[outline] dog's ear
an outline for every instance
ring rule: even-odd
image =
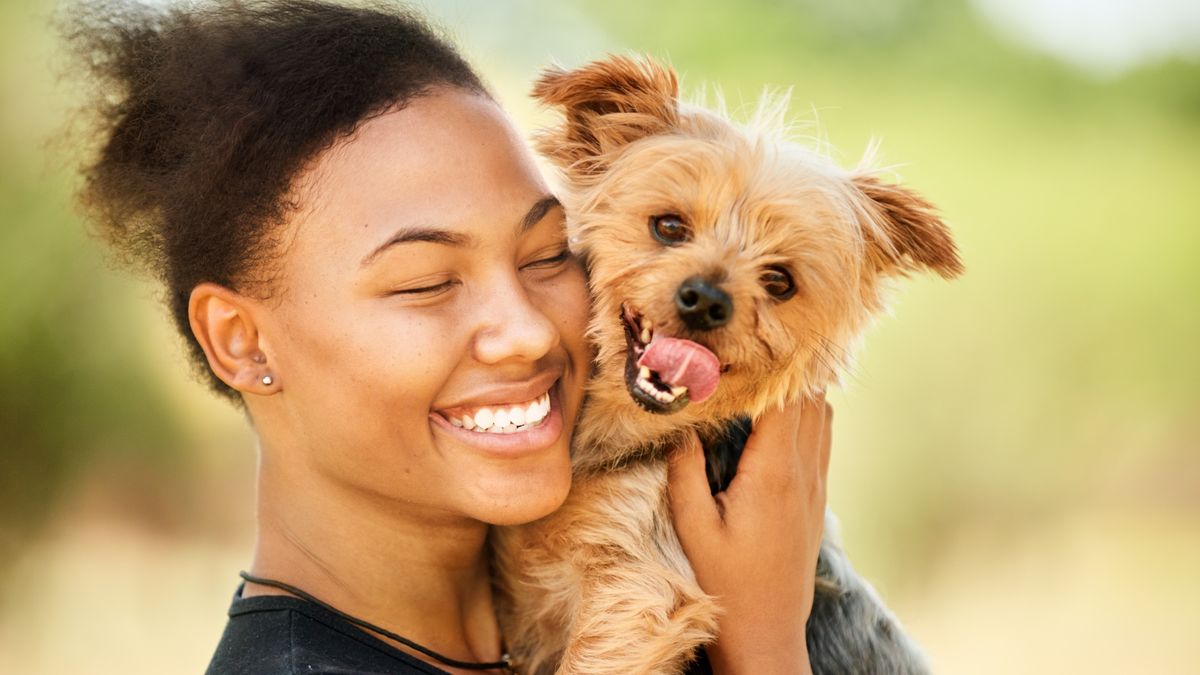
[[[554,68],[546,69],[534,86],[532,96],[542,104],[559,108],[564,115],[561,124],[541,132],[537,138],[538,150],[575,179],[585,179],[603,172],[613,152],[633,141],[672,129],[678,122],[678,80],[673,70],[647,57],[638,59],[621,56],[613,56],[570,71]]]
[[[937,214],[934,206],[911,190],[894,184],[885,184],[872,175],[860,175],[853,176],[852,182],[865,198],[866,209],[878,229],[874,233],[868,227],[867,234],[871,255],[880,271],[903,274],[924,269],[934,272],[947,279],[960,275],[964,269],[957,252],[957,248],[948,228]],[[880,234],[888,240],[879,242]]]

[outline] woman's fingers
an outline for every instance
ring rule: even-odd
[[[828,472],[831,453],[831,435],[833,410],[830,404],[822,399],[821,404],[824,414],[824,421],[822,435],[820,445],[820,474],[823,478],[828,476]]]
[[[807,661],[805,625],[811,612],[825,508],[825,481],[831,438],[831,410],[822,395],[767,412],[756,422],[729,488],[714,498],[709,494],[703,452],[693,438],[672,456],[669,469],[670,499],[677,532],[702,590],[718,599],[724,613],[717,642],[707,650],[717,672],[786,672]]]
[[[668,455],[668,498],[677,534],[685,550],[690,556],[696,542],[711,542],[715,531],[721,526],[721,517],[710,491],[706,472],[704,452],[696,433],[689,433],[685,443]]]
[[[799,452],[799,459],[810,467],[817,469],[821,468],[823,463],[822,459],[827,445],[827,422],[832,410],[826,401],[823,392],[819,397],[802,399],[799,403],[801,407],[798,426],[796,448]]]
[[[820,453],[824,443],[822,439],[827,406],[822,392],[813,398],[805,398],[791,402],[781,408],[771,408],[755,423],[754,432],[749,439],[738,467],[737,475],[757,476],[767,480],[778,478],[790,483],[795,477],[794,473],[801,470],[810,471],[820,466]]]
[[[689,433],[683,444],[668,456],[668,498],[677,533],[686,552],[692,557],[699,546],[712,546],[722,534],[729,518],[760,518],[763,508],[777,508],[790,500],[778,501],[784,495],[804,494],[823,503],[831,444],[832,409],[825,400],[823,392],[816,397],[795,402],[765,413],[755,427],[740,461],[735,477],[728,490],[713,496],[710,492],[703,449],[695,433]]]

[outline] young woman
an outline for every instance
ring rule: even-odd
[[[585,273],[566,248],[562,209],[543,181],[518,133],[465,62],[415,17],[384,7],[349,8],[303,0],[230,2],[168,10],[94,1],[78,12],[70,37],[106,94],[95,100],[97,155],[86,167],[81,199],[114,252],[155,272],[195,363],[214,390],[243,407],[259,438],[257,544],[247,581],[238,588],[209,674],[501,672],[504,639],[495,619],[485,542],[489,526],[526,523],[554,511],[570,489],[569,443],[591,357],[583,336],[588,308]],[[760,422],[747,450],[770,458],[770,475],[747,475],[717,503],[710,496],[696,443],[675,453],[671,480],[676,526],[702,585],[727,607],[719,642],[708,650],[716,672],[806,672],[804,622],[812,601],[812,578],[821,532],[829,438],[829,408],[781,410]],[[522,408],[526,422],[507,433],[477,433],[447,423],[455,412]]]

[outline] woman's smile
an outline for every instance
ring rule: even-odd
[[[532,427],[545,418],[549,409],[549,391],[562,375],[562,367],[545,369],[536,376],[524,382],[515,382],[487,387],[455,404],[439,408],[434,411],[455,426],[479,432],[511,433],[522,430],[524,426]]]
[[[550,387],[537,396],[514,403],[463,405],[431,412],[429,416],[435,428],[454,440],[490,455],[515,458],[529,456],[555,447],[563,430],[563,420],[557,378]],[[497,393],[480,398],[503,399],[508,394]],[[537,380],[517,387],[538,388]]]

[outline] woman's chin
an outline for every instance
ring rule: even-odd
[[[515,476],[496,477],[485,487],[486,495],[482,497],[483,503],[479,507],[478,519],[492,525],[505,526],[525,524],[546,516],[555,511],[565,500],[570,490],[571,475],[569,462],[553,470],[540,471],[534,476],[526,474]]]

